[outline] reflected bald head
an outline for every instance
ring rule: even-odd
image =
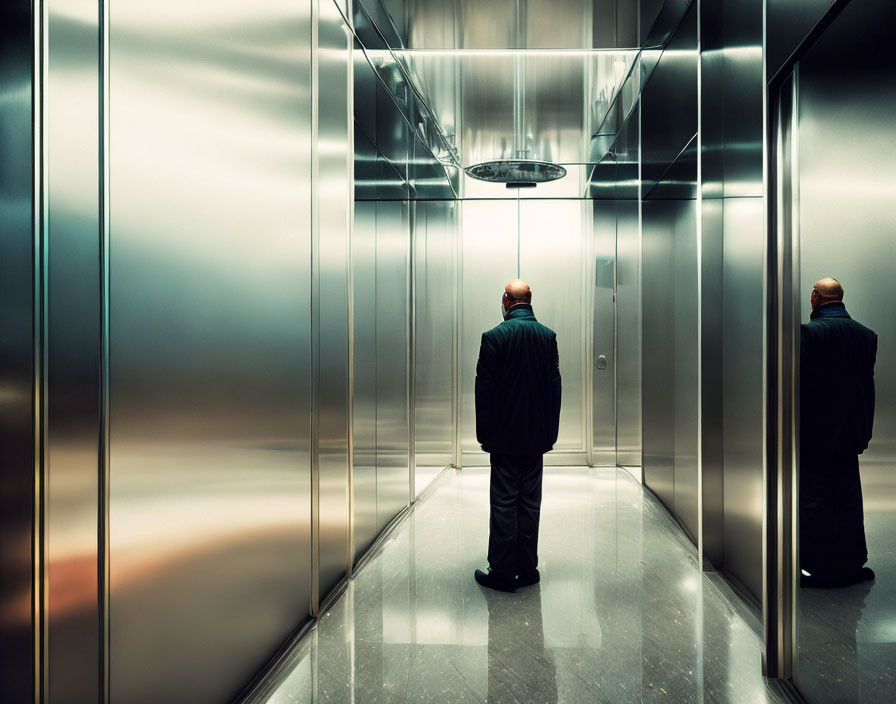
[[[842,301],[844,293],[840,282],[835,279],[830,277],[826,277],[816,282],[813,288],[811,298],[811,302],[813,309],[830,303]]]

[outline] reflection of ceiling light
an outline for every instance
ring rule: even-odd
[[[505,183],[508,188],[533,187],[537,184],[556,180],[565,177],[568,171],[560,165],[548,162],[516,159],[518,160],[497,160],[486,162],[469,167],[465,169],[466,173],[473,178],[484,181],[495,183]]]

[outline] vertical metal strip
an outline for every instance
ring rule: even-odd
[[[640,447],[639,458],[641,483],[643,484],[645,475],[644,468],[643,423],[644,389],[643,314],[643,171],[643,126],[642,103],[639,98],[637,109],[638,113],[638,282],[637,293],[638,297],[637,312],[638,316],[637,347],[640,358],[640,376],[639,383],[641,399],[638,426],[638,443]],[[640,31],[640,18],[639,20],[639,33]]]
[[[110,493],[111,477],[110,466],[110,361],[111,353],[110,338],[110,226],[111,220],[109,167],[110,129],[109,0],[99,0],[99,157],[98,161],[100,221],[101,323],[101,398],[99,452],[98,590],[100,691],[103,703],[111,702],[110,636],[111,616],[110,552]]]
[[[355,549],[354,494],[354,366],[354,307],[353,238],[355,193],[354,170],[354,116],[353,59],[352,55],[353,35],[347,19],[343,16],[345,22],[347,57],[346,67],[347,85],[347,132],[346,169],[348,186],[347,191],[346,217],[347,221],[346,251],[347,303],[348,312],[347,321],[348,356],[347,442],[347,505],[348,535],[346,549],[346,578],[350,580],[353,570]]]
[[[785,639],[783,646],[788,655],[790,676],[795,677],[798,667],[798,627],[799,611],[797,602],[800,576],[799,561],[799,446],[800,410],[799,406],[800,390],[800,336],[796,331],[801,318],[800,298],[801,286],[799,143],[799,111],[800,63],[794,65],[791,116],[791,167],[790,171],[791,193],[791,250],[793,278],[791,284],[791,309],[793,334],[790,391],[792,400],[789,426],[791,439],[790,456],[790,474],[788,481],[790,495],[787,501],[782,503],[782,522],[788,525],[787,539],[789,549],[785,551],[788,559],[784,564],[783,584],[789,608],[789,628],[785,628]]]
[[[408,471],[409,475],[408,490],[408,504],[413,503],[416,497],[415,487],[416,463],[416,282],[416,249],[415,245],[416,229],[416,203],[413,199],[408,204],[408,230],[407,249],[408,263],[407,272],[408,289],[407,310],[408,338],[408,383],[407,392],[408,414]]]
[[[697,533],[698,571],[702,573],[704,561],[703,443],[703,256],[703,246],[702,129],[702,3],[698,2],[696,7],[697,17],[697,41],[696,54],[697,86],[697,171],[696,260],[697,294],[696,311],[697,329],[696,352],[696,409],[697,497]],[[702,641],[702,632],[698,634]],[[698,665],[702,668],[702,660]],[[702,612],[700,616],[702,625]]]
[[[45,376],[47,361],[46,327],[47,311],[46,283],[47,273],[47,219],[46,142],[44,138],[45,110],[45,94],[47,63],[45,36],[48,19],[47,3],[38,0],[32,4],[32,161],[33,174],[32,197],[33,285],[33,377],[32,381],[33,429],[33,474],[34,478],[32,556],[32,603],[34,700],[36,704],[46,701],[48,686],[47,597],[47,551],[46,496],[48,477],[44,448],[47,425]]]
[[[311,602],[310,609],[313,616],[318,616],[320,604],[320,520],[319,510],[320,488],[319,428],[320,402],[319,396],[320,372],[320,277],[319,254],[320,219],[319,206],[319,154],[318,147],[319,117],[318,29],[320,0],[312,0],[311,7],[311,292],[311,412],[310,421],[311,497],[311,558],[312,567]]]
[[[595,393],[594,370],[594,343],[595,327],[596,265],[594,241],[595,237],[595,202],[586,199],[581,202],[580,217],[583,223],[584,247],[580,244],[580,250],[584,249],[585,255],[582,260],[581,276],[582,280],[582,299],[583,323],[582,352],[583,386],[584,393],[582,394],[583,410],[582,416],[583,430],[582,434],[587,466],[594,466],[594,407]]]
[[[463,466],[462,443],[462,425],[463,405],[462,366],[461,362],[462,350],[463,263],[463,222],[464,200],[456,200],[455,253],[456,260],[455,271],[455,305],[453,326],[454,336],[453,392],[454,465],[460,470]]]

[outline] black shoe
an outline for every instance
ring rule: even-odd
[[[530,586],[540,582],[540,575],[539,570],[535,569],[530,572],[524,573],[517,576],[516,583],[516,588],[522,588]]]
[[[513,593],[516,589],[516,580],[513,578],[502,578],[492,573],[490,569],[487,573],[476,568],[474,575],[477,583],[484,587],[499,591]]]
[[[869,567],[862,567],[860,571],[858,582],[868,581],[874,581],[876,578],[875,572]]]

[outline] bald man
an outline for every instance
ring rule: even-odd
[[[799,500],[801,585],[808,587],[837,587],[874,579],[874,572],[864,565],[868,558],[863,521],[863,506],[858,457],[867,447],[871,438],[875,403],[874,374],[877,346],[877,334],[850,318],[843,303],[843,288],[835,278],[825,278],[815,283],[811,293],[812,318],[801,330],[800,405],[800,479]]]
[[[551,450],[558,437],[561,396],[561,382],[556,334],[536,320],[531,304],[532,292],[526,282],[515,278],[506,285],[501,304],[503,322],[482,335],[475,385],[476,424],[477,438],[484,451],[490,453],[490,531],[488,553],[489,571],[475,570],[475,580],[484,587],[509,592],[539,582],[537,547],[542,485],[543,454]]]

